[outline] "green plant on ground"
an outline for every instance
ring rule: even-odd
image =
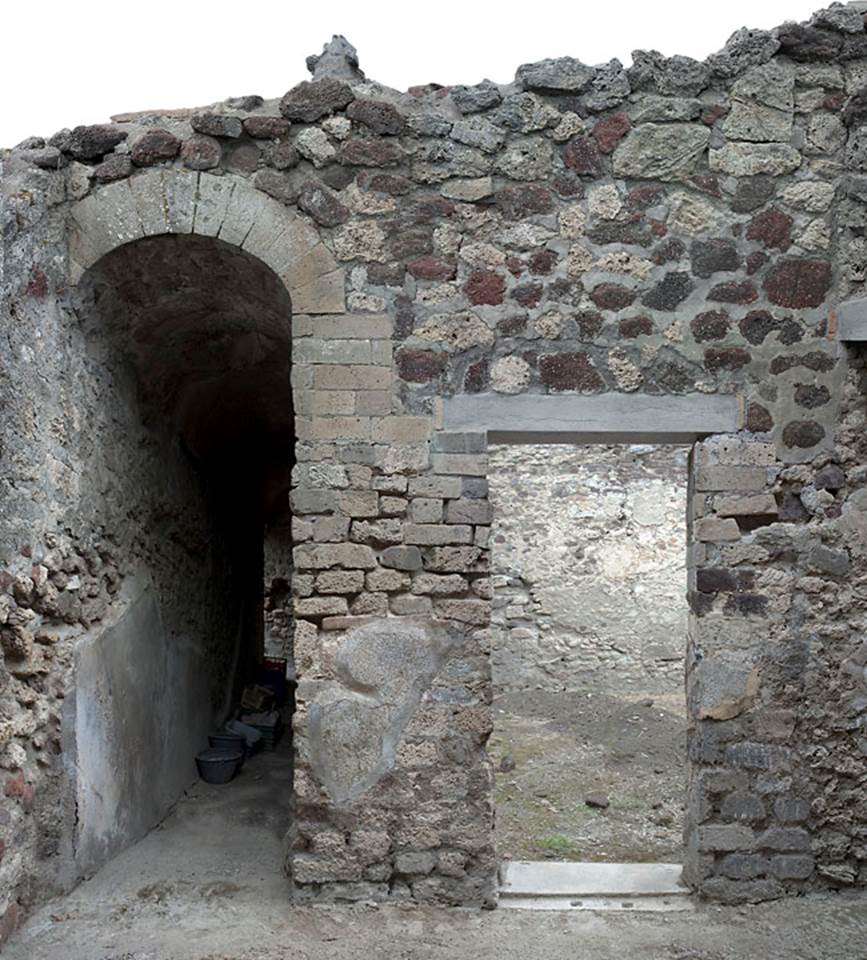
[[[568,838],[558,834],[553,834],[548,836],[536,838],[536,846],[553,855],[567,855],[575,852],[576,849],[573,844]]]

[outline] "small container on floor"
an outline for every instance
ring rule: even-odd
[[[234,748],[212,748],[199,752],[196,757],[196,762],[200,777],[207,783],[216,784],[225,784],[232,780],[242,764],[243,754],[242,750]]]
[[[220,731],[208,735],[210,747],[214,748],[233,749],[240,750],[242,755],[241,766],[247,758],[249,754],[246,738],[242,735],[238,733],[230,731]]]

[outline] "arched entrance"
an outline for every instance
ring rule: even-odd
[[[313,230],[277,205],[227,178],[149,172],[115,189],[102,191],[72,208],[70,248],[74,286],[70,302],[79,320],[80,342],[70,357],[89,395],[89,420],[78,425],[75,458],[84,465],[79,506],[119,559],[121,576],[107,600],[107,610],[75,647],[75,686],[66,723],[76,807],[74,854],[77,871],[89,872],[156,825],[195,776],[194,754],[207,744],[207,732],[225,720],[243,684],[253,679],[264,654],[286,653],[291,640],[291,541],[288,494],[294,457],[291,349],[293,307],[332,288],[342,300],[342,278]]]

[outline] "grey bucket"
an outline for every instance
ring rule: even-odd
[[[207,783],[216,784],[225,784],[232,780],[241,765],[244,756],[240,749],[233,748],[210,748],[197,753],[196,762],[200,777]]]
[[[211,748],[239,750],[242,755],[240,767],[247,758],[249,754],[245,737],[236,733],[228,731],[220,731],[215,733],[209,734],[209,744]]]

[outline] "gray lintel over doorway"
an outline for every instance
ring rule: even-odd
[[[867,298],[859,298],[842,303],[837,307],[838,337],[840,341],[867,341]]]
[[[488,393],[444,398],[442,408],[443,430],[458,432],[487,432],[490,443],[689,443],[712,434],[735,432],[741,428],[741,404],[736,396],[699,394],[656,396],[614,393],[588,396],[576,395],[531,395],[509,396]]]

